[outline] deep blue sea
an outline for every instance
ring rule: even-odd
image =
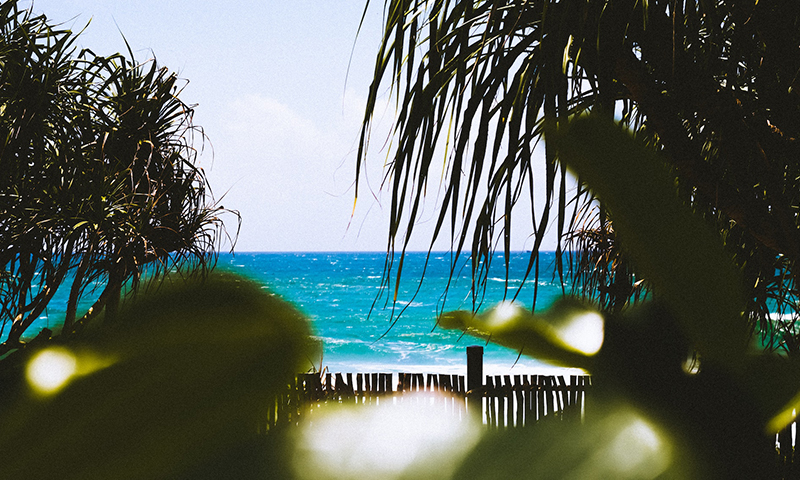
[[[426,252],[413,252],[406,255],[396,302],[393,302],[395,281],[379,296],[386,258],[385,253],[252,253],[220,254],[217,268],[230,270],[249,277],[292,303],[310,319],[315,334],[323,343],[322,357],[313,359],[316,369],[328,368],[331,372],[381,372],[466,373],[466,346],[484,345],[484,370],[486,374],[532,373],[553,371],[553,367],[526,357],[519,358],[518,352],[484,342],[456,331],[449,331],[436,327],[436,317],[443,310],[472,309],[471,280],[468,255],[461,255],[445,301],[443,297],[453,263],[450,253],[432,253],[425,268]],[[508,287],[506,291],[504,259],[500,254],[494,257],[480,309],[485,309],[507,298],[511,299],[520,287],[527,267],[529,253],[511,253]],[[553,253],[543,253],[536,309],[545,308],[563,293],[559,282],[552,279]],[[56,327],[63,318],[68,288],[61,288],[52,301],[48,309],[26,333],[33,336],[43,327]],[[531,308],[535,281],[531,277],[517,295],[517,302]],[[92,303],[86,299],[78,310],[85,311]]]

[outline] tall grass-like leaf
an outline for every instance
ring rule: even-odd
[[[585,181],[607,209],[623,247],[634,263],[635,269],[648,279],[654,287],[656,298],[666,303],[704,356],[728,361],[742,354],[747,344],[748,334],[744,317],[744,294],[741,275],[725,252],[720,238],[709,224],[693,214],[690,208],[680,201],[673,179],[664,163],[653,152],[632,139],[630,134],[606,119],[594,115],[573,120],[567,129],[550,140],[557,143],[561,160]]]

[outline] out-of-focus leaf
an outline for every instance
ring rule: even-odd
[[[738,372],[737,380],[754,400],[759,409],[759,412],[765,420],[764,431],[768,434],[775,434],[796,419],[796,412],[800,411],[800,360],[793,357],[788,358],[770,354],[749,355]]]
[[[656,294],[677,318],[686,335],[705,358],[729,364],[739,358],[747,346],[748,334],[742,315],[744,309],[741,276],[723,250],[720,237],[679,200],[673,178],[654,152],[632,138],[630,134],[609,120],[596,115],[573,119],[566,130],[558,133],[551,140],[557,142],[561,160],[587,184],[610,212],[619,240],[635,264],[636,271],[653,285]]]
[[[602,479],[676,479],[699,478],[695,455],[640,412],[621,402],[612,402],[604,404],[593,403],[594,407],[584,423],[545,420],[530,428],[516,428],[488,433],[453,477],[461,479],[505,478],[522,479],[579,479],[583,480]]]
[[[260,448],[273,439],[256,436],[257,424],[273,395],[288,384],[309,352],[309,323],[293,307],[247,280],[228,274],[214,274],[204,282],[192,281],[185,285],[163,286],[161,290],[136,301],[120,315],[120,330],[92,332],[78,341],[64,342],[62,350],[74,352],[78,365],[87,352],[110,361],[93,372],[75,378],[59,392],[47,397],[30,393],[20,370],[5,374],[7,385],[16,378],[17,394],[0,413],[0,449],[16,452],[3,460],[3,473],[18,478],[102,479],[207,478],[282,478],[287,465]]]
[[[439,326],[450,329],[459,329],[471,334],[511,348],[531,357],[559,365],[591,370],[593,365],[592,356],[600,349],[603,342],[604,321],[597,312],[576,300],[565,298],[556,303],[545,314],[533,314],[512,303],[502,303],[485,313],[477,315],[467,311],[456,311],[443,314],[439,319]]]

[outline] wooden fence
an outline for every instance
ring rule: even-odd
[[[800,479],[800,465],[795,464],[794,461],[797,457],[795,454],[796,444],[796,439],[794,433],[797,428],[797,422],[792,422],[776,435],[776,451],[780,478],[785,479]]]
[[[265,410],[259,422],[259,430],[264,432],[286,425],[296,425],[304,421],[313,420],[314,412],[324,404],[379,404],[383,402],[427,402],[441,405],[443,413],[461,418],[467,415],[480,415],[483,423],[492,429],[533,425],[543,421],[582,421],[586,413],[587,396],[591,396],[591,377],[574,375],[569,377],[569,383],[564,376],[530,375],[507,375],[483,376],[483,347],[470,345],[467,349],[467,375],[399,373],[396,381],[393,373],[302,374],[280,395],[267,401]],[[782,478],[800,478],[800,468],[794,464],[797,428],[794,421],[775,436],[775,451]]]
[[[477,410],[480,414],[484,424],[491,428],[500,428],[529,425],[545,419],[580,420],[585,410],[586,393],[592,384],[588,376],[569,376],[569,382],[562,376],[522,375],[486,376],[482,387],[467,391],[464,375],[408,373],[337,373],[297,375],[294,384],[288,386],[284,394],[277,397],[270,403],[261,423],[266,431],[283,425],[296,424],[313,417],[315,410],[326,404],[349,404],[353,405],[410,402],[425,402],[441,405],[443,413],[461,418]]]
[[[465,376],[457,375],[410,373],[334,373],[322,374],[299,374],[284,393],[270,400],[259,424],[259,429],[262,433],[285,426],[313,420],[316,410],[326,404],[362,405],[409,402],[436,404],[442,408],[442,414],[462,418],[476,411],[480,413],[483,422],[489,429],[528,426],[544,421],[583,421],[587,403],[591,404],[591,377],[574,375],[569,377],[542,375],[507,375],[485,376],[480,387],[467,390]],[[776,459],[781,479],[800,479],[800,466],[795,464],[796,423],[792,423],[776,435],[775,442]]]
[[[527,375],[499,375],[493,377],[487,375],[481,395],[483,399],[484,423],[495,428],[530,425],[545,420],[581,421],[585,412],[586,393],[591,387],[591,377],[572,375],[567,382],[564,376]]]

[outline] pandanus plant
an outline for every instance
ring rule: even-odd
[[[213,262],[225,230],[220,215],[228,211],[215,204],[191,141],[202,132],[192,124],[193,107],[179,99],[180,90],[177,76],[153,60],[137,64],[132,52],[104,57],[87,50],[75,53],[73,32],[49,25],[46,18],[18,8],[16,1],[0,5],[0,106],[0,127],[3,139],[0,148],[0,281],[0,336],[8,332],[0,352],[18,346],[29,327],[42,313],[61,284],[68,283],[69,295],[62,333],[75,332],[103,312],[107,320],[113,318],[125,284],[135,290],[142,278],[156,277],[180,266],[187,273],[205,271]],[[86,313],[77,310],[81,298],[95,298],[94,304]]]

